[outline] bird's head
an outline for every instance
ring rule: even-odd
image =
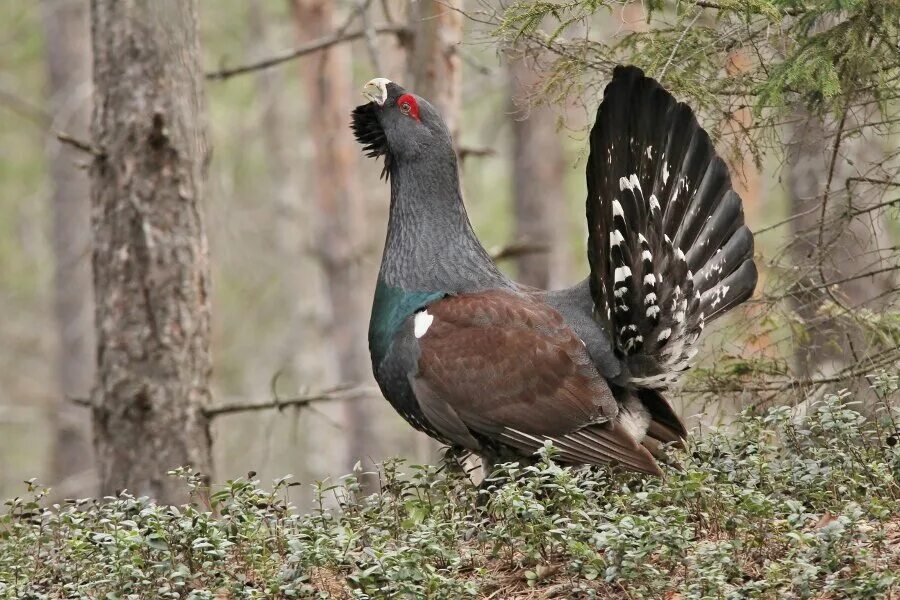
[[[391,166],[417,161],[425,157],[439,156],[447,152],[452,152],[452,144],[448,129],[436,108],[423,98],[406,90],[399,85],[385,78],[376,78],[368,82],[363,89],[363,95],[371,101],[356,107],[352,114],[352,127],[355,137],[369,157],[385,157],[384,174],[389,174]]]

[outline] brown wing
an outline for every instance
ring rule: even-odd
[[[619,462],[637,470],[655,473],[659,471],[651,455],[617,424],[618,406],[605,380],[596,371],[583,344],[555,309],[534,298],[505,291],[450,296],[429,305],[425,313],[416,316],[423,324],[416,329],[420,352],[417,371],[410,379],[419,404],[433,426],[454,442],[478,451],[472,433],[490,437],[529,454],[535,451],[547,440],[554,441],[564,461],[575,463]]]

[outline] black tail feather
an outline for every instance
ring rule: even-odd
[[[740,198],[732,189],[728,170],[689,107],[676,101],[666,90],[636,67],[617,67],[604,95],[590,139],[590,155],[587,165],[590,281],[598,321],[610,333],[620,358],[627,364],[633,381],[647,387],[663,387],[685,368],[696,350],[691,348],[705,325],[749,297],[756,285],[756,268],[752,261],[753,239],[744,222]]]

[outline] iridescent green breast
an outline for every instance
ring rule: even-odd
[[[368,336],[373,365],[376,370],[387,354],[394,337],[406,318],[413,314],[419,309],[445,296],[445,292],[412,292],[388,285],[379,277],[376,288],[370,321]]]

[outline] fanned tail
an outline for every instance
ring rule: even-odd
[[[598,321],[609,332],[619,356],[628,368],[631,382],[640,387],[663,389],[687,368],[697,349],[693,346],[704,326],[748,298],[756,287],[757,273],[753,258],[753,236],[744,223],[740,197],[733,191],[728,170],[688,106],[678,102],[663,87],[636,67],[616,67],[612,81],[607,87],[590,136],[590,155],[587,167],[590,281]]]

